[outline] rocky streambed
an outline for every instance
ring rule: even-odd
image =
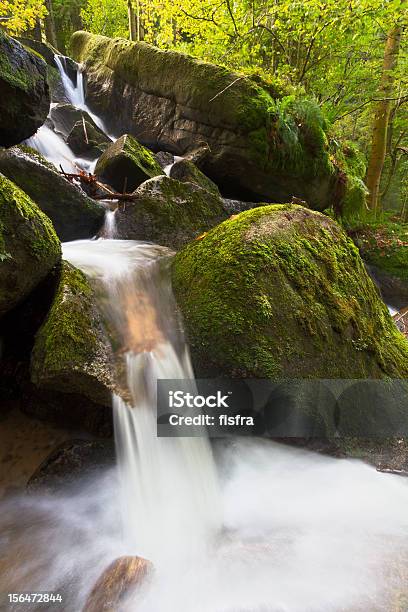
[[[0,396],[5,438],[27,436],[27,454],[14,476],[19,484],[31,462],[30,496],[6,499],[1,527],[10,544],[1,591],[30,579],[32,588],[62,590],[66,610],[100,609],[100,598],[125,598],[129,610],[175,610],[182,600],[180,590],[169,587],[181,576],[190,581],[183,609],[190,610],[199,588],[204,610],[237,609],[238,600],[254,611],[266,599],[271,610],[280,597],[290,611],[300,610],[305,596],[316,602],[315,609],[354,610],[367,605],[380,610],[403,591],[403,579],[386,586],[385,565],[406,567],[405,484],[347,457],[363,458],[387,472],[406,473],[406,443],[400,436],[368,442],[351,436],[326,443],[333,431],[324,413],[318,439],[299,439],[296,443],[343,458],[335,459],[258,440],[220,445],[215,465],[208,443],[171,452],[158,443],[150,428],[153,399],[148,387],[161,377],[215,377],[271,379],[399,379],[403,387],[398,415],[403,431],[408,422],[403,384],[408,375],[408,342],[404,336],[405,313],[393,321],[379,291],[367,271],[356,245],[332,217],[345,207],[356,184],[342,155],[334,160],[323,119],[308,123],[302,100],[283,105],[284,94],[265,83],[183,55],[80,32],[72,40],[75,61],[55,55],[44,45],[36,53],[0,32],[0,82],[9,94],[0,122]],[[179,515],[181,503],[185,511],[172,536],[158,525]],[[294,149],[282,136],[283,115],[294,136]],[[8,417],[6,402],[19,405],[25,416]],[[243,580],[241,569],[251,559],[251,581]],[[111,441],[114,417],[119,474]],[[333,555],[312,555],[315,546],[333,550]],[[285,574],[277,565],[277,548],[288,566]],[[64,443],[45,459],[51,440]],[[393,420],[396,413],[388,402],[383,419]],[[371,516],[366,537],[361,537],[362,521]],[[140,600],[140,582],[153,587]],[[21,532],[12,516],[18,511],[23,517]],[[217,575],[226,579],[229,593],[221,590]],[[197,585],[198,576],[209,588],[206,596]],[[212,489],[219,471],[221,494]],[[354,578],[365,564],[368,568],[361,580]],[[197,471],[194,478],[184,469],[191,464]],[[117,517],[131,507],[133,518]],[[329,587],[320,588],[322,571]],[[299,473],[303,473],[310,488],[303,486]],[[366,487],[367,498],[359,496],[360,487]],[[150,560],[158,574],[151,579]],[[364,245],[351,233],[362,253]],[[191,365],[183,335],[191,349]],[[334,517],[330,526],[322,516]],[[175,566],[166,574],[170,558]]]

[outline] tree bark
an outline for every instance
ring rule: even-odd
[[[375,213],[378,209],[380,204],[380,182],[386,154],[388,129],[391,110],[391,100],[394,82],[394,71],[397,61],[399,52],[402,30],[401,25],[397,25],[390,30],[387,36],[384,53],[382,73],[378,95],[380,99],[376,106],[372,131],[371,146],[371,150],[366,177],[366,184],[368,189],[367,204],[368,208]]]
[[[136,18],[135,11],[132,2],[132,0],[128,0],[127,4],[128,8],[129,33],[131,42],[132,41],[136,41],[138,39],[137,35],[137,31]]]
[[[48,13],[45,18],[45,30],[46,40],[53,46],[57,49],[57,40],[55,24],[53,9],[52,4],[52,0],[46,0],[45,3]]]

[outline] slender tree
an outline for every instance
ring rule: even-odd
[[[367,204],[369,209],[375,212],[378,210],[380,203],[380,184],[387,148],[387,140],[392,103],[392,97],[394,82],[394,74],[399,52],[402,32],[402,28],[400,24],[396,24],[388,33],[385,45],[382,71],[378,95],[379,100],[376,104],[372,131],[371,144],[371,151],[367,170],[366,183],[368,189]]]
[[[129,33],[130,39],[131,41],[135,41],[138,39],[136,19],[136,16],[132,1],[133,0],[127,0],[128,13],[129,29]]]
[[[45,32],[47,41],[57,49],[57,38],[56,31],[52,1],[53,0],[45,0],[45,5],[47,10],[47,14],[45,18]]]

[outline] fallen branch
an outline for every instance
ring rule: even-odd
[[[68,181],[79,181],[80,183],[92,188],[94,192],[92,196],[94,200],[112,200],[127,201],[136,199],[137,196],[133,193],[125,193],[127,192],[120,193],[113,190],[105,184],[98,181],[95,175],[81,171],[78,173],[66,173],[60,165],[61,173]],[[97,190],[104,192],[102,193],[97,193]]]

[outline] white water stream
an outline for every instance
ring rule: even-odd
[[[90,480],[78,482],[76,492],[52,497],[43,495],[7,499],[0,507],[0,592],[33,591],[61,591],[64,597],[63,612],[79,612],[95,580],[111,561],[124,554],[143,555],[154,562],[156,570],[152,583],[130,597],[123,610],[129,612],[402,612],[407,589],[408,511],[408,479],[382,474],[359,461],[335,459],[257,439],[217,440],[214,457],[207,438],[157,438],[155,426],[155,387],[157,378],[192,377],[191,366],[174,305],[168,270],[169,251],[156,245],[111,239],[87,240],[63,244],[64,257],[83,270],[97,286],[101,309],[115,338],[115,348],[124,361],[126,382],[132,398],[126,403],[117,396],[113,398],[118,466]],[[105,235],[115,237],[114,213],[107,212]],[[54,153],[60,163],[63,154],[55,145]]]

